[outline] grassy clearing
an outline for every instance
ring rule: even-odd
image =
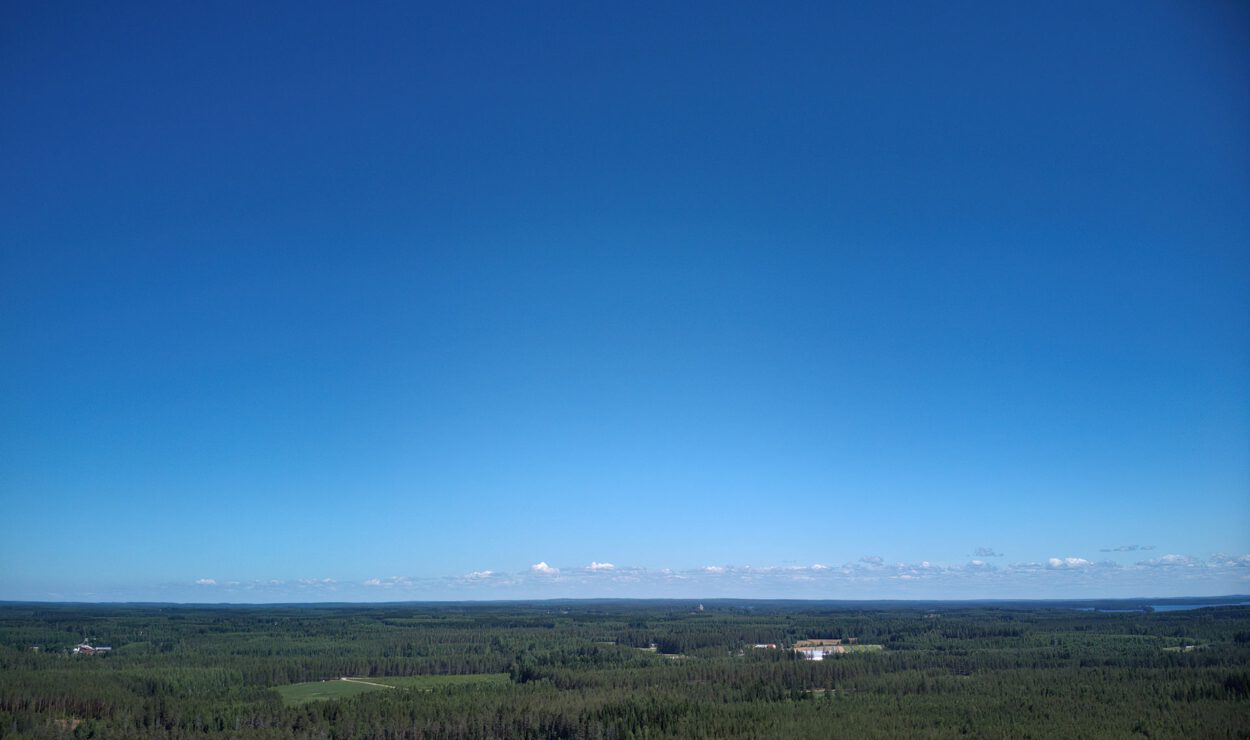
[[[884,650],[883,645],[877,644],[853,644],[844,646],[847,653],[862,652],[874,652]]]
[[[491,674],[435,675],[408,676],[404,677],[371,677],[364,680],[411,690],[430,690],[450,686],[477,685],[500,685],[509,683],[509,675],[505,673]]]
[[[1202,649],[1206,647],[1205,645],[1187,644],[1182,646],[1175,646],[1163,647],[1162,650],[1166,652],[1190,652]]]
[[[450,686],[478,685],[482,686],[507,684],[510,678],[507,673],[493,674],[429,675],[398,677],[349,677],[344,679],[302,683],[275,687],[287,706],[302,704],[311,701],[345,698],[363,693],[391,688],[409,691],[427,691]]]
[[[301,683],[274,687],[282,697],[284,704],[291,706],[313,701],[344,698],[380,689],[376,686],[341,680],[324,681]]]

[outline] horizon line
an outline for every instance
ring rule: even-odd
[[[710,598],[638,597],[571,597],[524,599],[488,599],[368,601],[195,602],[169,601],[94,601],[0,600],[0,606],[25,605],[104,606],[254,607],[275,606],[388,606],[417,605],[591,603],[661,602],[670,603],[712,604],[729,602],[838,604],[963,604],[1032,603],[1138,602],[1149,601],[1159,602],[1216,601],[1243,599],[1250,602],[1250,594],[1219,595],[1057,598],[1035,598],[1017,597],[960,599],[956,598],[908,599],[830,599],[731,597],[719,596]],[[1213,604],[1213,606],[1241,606],[1245,603]]]

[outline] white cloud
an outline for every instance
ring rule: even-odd
[[[370,587],[394,588],[397,587],[411,587],[413,583],[412,579],[406,576],[393,576],[388,578],[372,578],[363,582],[363,585]]]
[[[1043,564],[1036,562],[1024,562],[1022,563],[1014,563],[1009,565],[1008,569],[1012,571],[1037,571],[1044,568]]]
[[[1048,560],[1047,565],[1048,569],[1069,569],[1089,567],[1093,563],[1087,559],[1076,557],[1057,558],[1053,557]]]
[[[1221,553],[1217,553],[1209,559],[1211,565],[1219,567],[1250,567],[1250,555],[1244,555],[1239,557],[1231,556]]]
[[[304,578],[298,580],[298,584],[302,586],[320,587],[325,586],[331,586],[337,583],[334,578],[314,579]]]
[[[993,548],[987,547],[979,547],[975,549],[973,555],[979,558],[992,557],[1002,557],[1002,553],[996,552]]]
[[[626,564],[590,561],[588,565],[562,570],[542,561],[517,574],[485,570],[454,576],[416,578],[405,576],[376,577],[343,583],[330,578],[307,578],[285,581],[260,579],[238,583],[203,577],[193,581],[203,598],[209,589],[272,600],[274,594],[288,594],[303,599],[371,592],[374,599],[438,598],[457,593],[492,592],[510,598],[528,598],[536,595],[582,597],[616,596],[649,597],[680,594],[684,596],[751,595],[762,597],[829,598],[832,593],[848,598],[885,597],[896,595],[957,598],[963,596],[1018,597],[1052,597],[1118,595],[1136,596],[1164,583],[1171,593],[1192,593],[1197,582],[1231,593],[1240,589],[1250,577],[1250,555],[1217,554],[1200,557],[1172,554],[1131,564],[1092,560],[1073,556],[999,565],[991,559],[976,557],[954,562],[932,561],[893,562],[873,555],[842,564],[770,565],[723,564],[682,569],[633,567]]]
[[[1193,566],[1198,564],[1198,561],[1188,556],[1173,554],[1169,554],[1153,559],[1136,563],[1141,566],[1152,567],[1162,567]]]

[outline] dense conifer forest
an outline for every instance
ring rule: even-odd
[[[1032,737],[1129,737],[1250,738],[1250,606],[1229,606],[1181,611],[1091,611],[1089,605],[760,602],[573,602],[300,606],[0,605],[0,737],[481,738]],[[841,639],[847,650],[816,662],[786,649],[801,639]],[[315,701],[322,681],[327,690],[346,685],[359,693]],[[71,653],[83,641],[113,649],[97,656]],[[460,679],[407,679],[451,675]]]

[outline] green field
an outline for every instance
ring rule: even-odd
[[[491,674],[427,675],[396,677],[358,677],[347,680],[330,680],[292,684],[275,687],[287,706],[297,705],[312,701],[345,698],[373,691],[385,690],[389,687],[409,691],[426,691],[451,686],[505,684],[510,680],[507,673]]]
[[[867,652],[874,652],[883,650],[885,646],[878,644],[853,644],[844,646],[846,653]]]
[[[493,685],[508,684],[510,675],[506,673],[492,673],[490,674],[433,675],[424,675],[400,677],[381,677],[360,679],[375,683],[384,684],[410,690],[429,690],[451,686],[476,685]]]
[[[284,704],[290,706],[318,700],[344,698],[380,689],[376,686],[348,681],[338,680],[321,681],[293,684],[275,687],[282,697]]]

